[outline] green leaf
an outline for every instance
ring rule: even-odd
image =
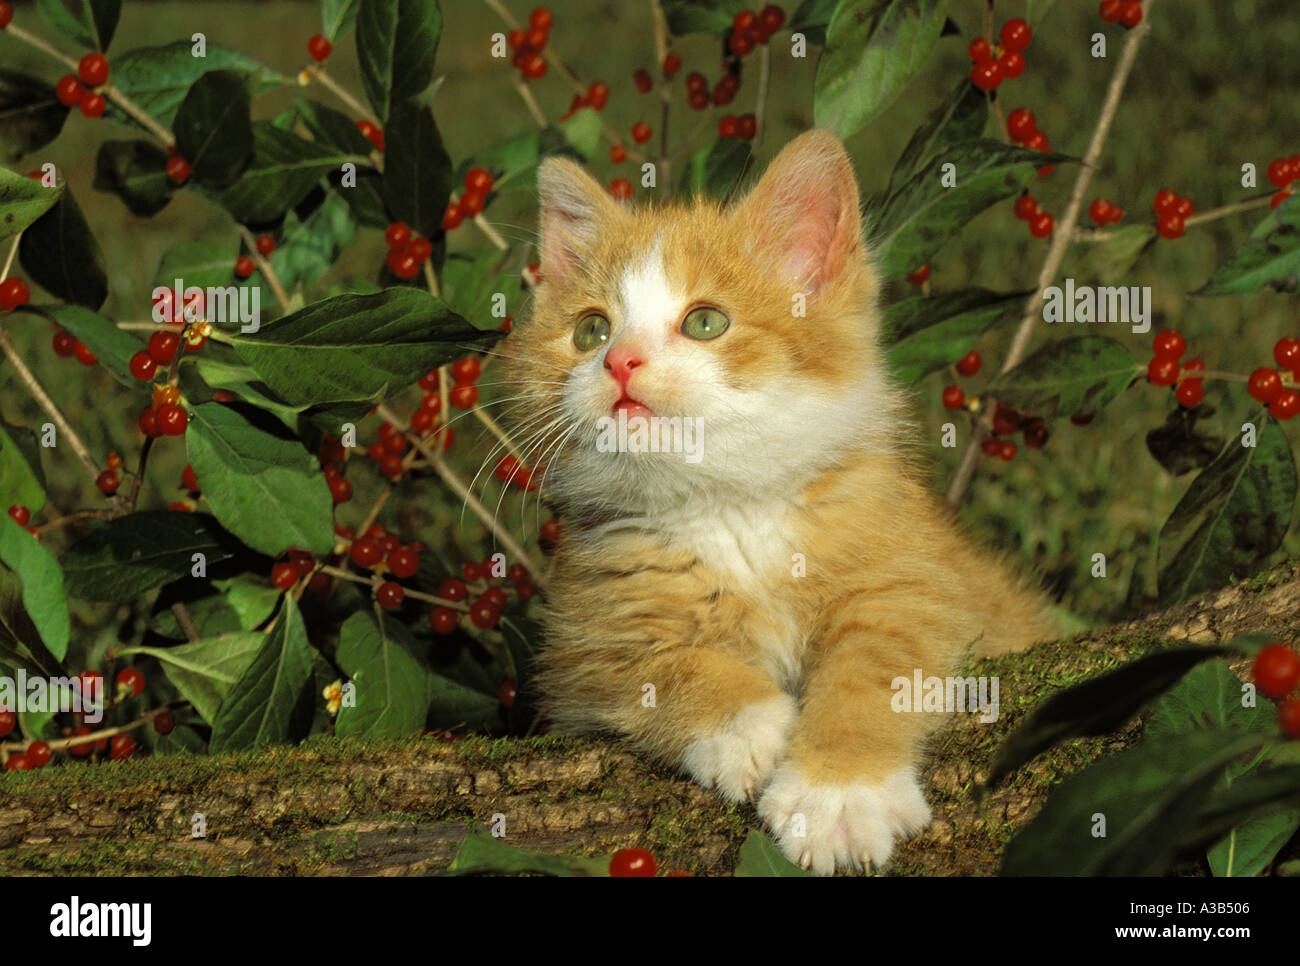
[[[240,51],[205,41],[204,56],[195,56],[194,43],[188,40],[180,40],[167,45],[134,49],[117,55],[112,60],[111,83],[165,128],[172,128],[180,106],[193,84],[209,71],[228,70],[242,74],[254,97],[264,95],[286,82],[286,78]],[[108,114],[118,121],[139,126],[138,122],[123,112],[110,99]]]
[[[974,288],[955,292],[907,298],[888,307],[883,320],[883,338],[888,347],[889,366],[900,384],[910,385],[929,373],[953,364],[969,352],[980,336],[1011,309],[1022,304],[1027,293],[1001,293]]]
[[[167,583],[190,575],[195,553],[203,553],[207,567],[233,556],[239,545],[208,514],[173,511],[144,511],[117,518],[101,525],[62,553],[60,560],[68,595],[92,601],[127,601]]]
[[[298,117],[317,143],[340,153],[365,158],[373,149],[371,143],[362,135],[355,122],[343,113],[312,100],[301,98],[295,102]]]
[[[1049,155],[984,139],[956,143],[940,150],[890,196],[872,220],[868,231],[877,247],[875,257],[879,270],[888,277],[905,277],[927,262],[970,220],[995,203],[1017,194],[1037,177],[1036,170],[1048,160],[1066,160],[1063,156]],[[956,183],[954,187],[945,187],[942,180],[946,164],[952,164]]]
[[[194,182],[219,189],[234,182],[253,156],[255,145],[249,93],[244,75],[234,70],[212,70],[199,77],[190,87],[179,107],[173,125],[177,151],[192,165]]]
[[[358,0],[322,0],[322,35],[333,43],[339,36],[354,28],[357,15]]]
[[[1103,735],[1117,729],[1129,720],[1146,704],[1175,685],[1189,670],[1202,662],[1232,652],[1230,647],[1188,647],[1162,650],[1055,694],[1038,705],[999,747],[986,782],[988,788],[1033,758],[1068,737]]]
[[[1104,336],[1077,336],[1046,344],[1010,371],[997,377],[987,391],[999,401],[1045,418],[1097,412],[1125,390],[1142,369],[1123,345],[1114,339]]]
[[[193,368],[205,384],[212,389],[226,389],[242,399],[270,412],[290,428],[297,427],[299,415],[307,405],[290,406],[270,391],[268,387],[257,379],[256,374],[249,366],[222,360],[206,351],[195,360]],[[192,367],[183,367],[181,371],[182,387],[189,398],[192,389],[187,383],[187,371]]]
[[[42,17],[58,35],[73,41],[80,47],[100,51],[107,51],[115,32],[122,6],[121,0],[36,0],[36,8]]]
[[[943,28],[950,0],[841,0],[826,30],[826,47],[818,64],[814,87],[814,124],[846,138],[864,128],[871,119],[893,103],[928,60]]]
[[[305,286],[316,281],[329,271],[341,252],[355,237],[356,229],[346,202],[336,195],[331,195],[302,223],[291,212],[286,218],[280,240],[270,259],[273,269],[284,286],[290,290],[300,285]]]
[[[734,877],[810,877],[811,873],[790,862],[784,856],[766,834],[759,830],[751,829],[740,849],[739,860],[734,872]]]
[[[95,312],[73,305],[50,304],[39,306],[27,306],[24,310],[50,319],[87,346],[106,370],[121,384],[137,394],[145,385],[131,375],[128,362],[133,354],[146,348],[146,343],[118,327],[109,319]]]
[[[36,150],[53,141],[60,133],[70,111],[56,99],[54,88],[38,79],[16,71],[0,68],[0,163],[13,164],[22,156]],[[10,232],[11,226],[0,224],[0,239]],[[14,176],[14,172],[3,172],[7,176]]]
[[[1213,788],[1199,809],[1199,823],[1194,833],[1182,843],[1185,851],[1209,846],[1207,857],[1215,876],[1250,877],[1260,874],[1272,863],[1300,826],[1300,771],[1300,764],[1254,769],[1226,786]]]
[[[581,108],[570,117],[544,129],[531,131],[497,142],[467,158],[458,168],[454,180],[459,183],[471,168],[483,168],[493,173],[494,193],[525,176],[526,182],[515,185],[530,192],[535,190],[536,168],[542,159],[552,156],[566,156],[581,160],[589,160],[598,148],[602,132],[602,115],[593,108]]]
[[[1058,875],[1091,876],[1157,875],[1167,872],[1186,841],[1194,835],[1199,819],[1198,808],[1228,762],[1259,747],[1264,739],[1227,730],[1205,730],[1144,741],[1066,778],[1051,794],[1038,815],[1013,838],[1004,851],[1001,875]],[[1099,815],[1105,819],[1105,836],[1095,835]]]
[[[18,576],[22,584],[22,605],[45,646],[60,661],[66,656],[70,631],[69,613],[63,573],[55,559],[42,544],[6,515],[0,525],[0,560]]]
[[[1165,607],[1250,574],[1280,546],[1292,520],[1297,496],[1297,479],[1294,457],[1286,434],[1273,419],[1266,417],[1259,429],[1255,446],[1242,446],[1240,434],[1233,434],[1217,457],[1193,481],[1160,531],[1157,554],[1159,562],[1158,588],[1161,605]]]
[[[492,297],[498,292],[507,296],[507,302],[521,291],[517,277],[503,274],[509,255],[492,248],[478,252],[456,253],[450,255],[444,265],[442,276],[442,296],[447,305],[473,323],[476,319],[485,329],[499,327],[500,321],[491,317]]]
[[[412,102],[404,102],[395,106],[385,134],[385,162],[382,185],[387,208],[395,219],[405,222],[420,234],[431,239],[442,234],[441,223],[450,197],[452,164],[430,109]]]
[[[1071,275],[1076,278],[1113,279],[1124,275],[1147,249],[1153,245],[1157,236],[1154,226],[1146,224],[1128,226],[1114,230],[1106,240],[1089,245],[1086,252]]]
[[[6,566],[0,565],[0,668],[25,668],[31,672],[51,676],[60,676],[63,672],[60,662],[46,647],[22,600],[24,590],[22,580]]]
[[[323,176],[335,170],[352,157],[348,154],[302,139],[267,122],[253,124],[255,147],[253,160],[235,182],[216,194],[216,198],[238,221],[257,224],[275,221],[301,202]]]
[[[65,189],[64,184],[49,189],[41,183],[4,168],[0,168],[0,240],[4,240],[26,229],[49,212],[61,198]]]
[[[915,175],[934,154],[952,144],[979,138],[987,125],[988,110],[985,96],[964,76],[948,97],[931,112],[906,145],[891,175],[886,197],[893,193],[895,188]]]
[[[325,299],[262,327],[258,333],[231,333],[229,337],[240,355],[275,393],[292,405],[368,402],[372,405],[405,388],[427,372],[493,340],[499,333],[479,332],[427,292],[411,288],[388,289],[376,295],[343,295]]]
[[[735,15],[745,8],[744,0],[663,0],[662,6],[670,32],[678,36],[694,33],[723,34],[730,30]]]
[[[442,26],[442,16],[436,0],[360,0],[356,21],[356,37],[362,86],[381,126],[386,128],[394,108],[399,102],[416,96],[431,83]]]
[[[1300,203],[1293,197],[1283,202],[1263,219],[1240,249],[1194,294],[1201,295],[1252,295],[1270,288],[1280,291],[1295,292],[1300,285]]]
[[[307,696],[303,694],[311,682],[314,651],[309,644],[300,612],[291,595],[286,594],[281,614],[271,632],[263,636],[263,644],[251,662],[228,692],[212,722],[211,753],[217,753],[286,742],[292,737],[296,705]]]
[[[528,874],[566,877],[607,876],[611,854],[605,854],[589,857],[532,852],[507,845],[480,826],[474,825],[447,870],[451,874],[482,875],[487,874],[523,875]]]
[[[737,189],[751,161],[751,150],[749,142],[737,139],[721,139],[700,148],[688,159],[678,180],[678,190],[684,194],[703,195],[725,200]]]
[[[108,284],[101,250],[71,192],[66,190],[55,204],[24,231],[19,244],[19,258],[27,275],[57,298],[93,309],[98,309],[108,297]]]
[[[35,435],[31,430],[9,424],[0,417],[0,506],[7,508],[14,505],[26,506],[35,516],[46,504],[45,482],[40,460],[40,449]]]
[[[1025,14],[1025,18],[1030,24],[1036,28],[1042,19],[1054,4],[1057,0],[1027,0]]]
[[[235,256],[227,248],[207,242],[182,242],[169,250],[163,257],[153,281],[153,287],[174,288],[178,286],[183,290],[192,286],[204,289],[211,287],[224,287],[230,284]]]
[[[177,599],[184,603],[196,625],[208,636],[251,630],[269,617],[280,597],[280,590],[246,577],[205,581],[207,592],[202,596],[177,595]],[[180,641],[185,635],[167,601],[160,597],[155,603],[149,626],[156,634]]]
[[[316,461],[297,439],[288,436],[283,427],[251,408],[212,402],[194,407],[186,435],[188,456],[197,478],[201,479],[205,502],[222,525],[249,546],[273,556],[292,546],[307,549],[318,554],[328,554],[333,546],[332,502],[326,480],[317,470]]]
[[[165,151],[150,142],[138,141],[105,141],[100,145],[96,158],[96,169],[93,186],[96,190],[116,194],[133,214],[148,217],[162,210],[170,201],[175,187],[165,173],[165,167],[168,157]]]
[[[1175,476],[1204,467],[1214,460],[1224,445],[1224,437],[1198,431],[1197,422],[1212,415],[1214,410],[1204,405],[1189,409],[1175,405],[1168,414],[1163,425],[1148,431],[1145,439],[1148,450],[1167,472]]]
[[[255,657],[268,641],[268,636],[260,632],[240,631],[205,638],[192,642],[171,647],[156,647],[142,646],[127,648],[119,652],[122,656],[137,654],[153,657],[161,663],[167,676],[184,698],[190,701],[197,713],[209,724],[214,722],[221,704],[233,685],[242,677]]]
[[[824,46],[826,42],[826,29],[840,0],[804,0],[790,19],[787,28],[791,33],[803,33],[809,43],[819,46]]]
[[[357,735],[399,737],[420,731],[424,725],[427,711],[427,689],[423,670],[412,652],[414,645],[406,628],[389,615],[381,613],[377,620],[362,610],[353,614],[341,627],[336,659],[355,687],[356,706],[340,708],[335,731],[336,736]]]
[[[1277,726],[1273,705],[1267,702],[1248,708],[1242,706],[1243,684],[1224,661],[1213,661],[1196,666],[1173,688],[1156,703],[1144,724],[1143,738],[1186,733],[1208,726],[1235,729],[1241,733],[1275,734]],[[1207,857],[1215,876],[1253,876],[1264,870],[1300,825],[1300,811],[1290,811],[1253,819],[1230,831],[1209,849]],[[1247,774],[1255,773],[1268,755],[1261,755],[1251,762],[1229,762],[1216,788],[1221,791],[1231,789]]]
[[[583,160],[590,160],[600,147],[603,130],[603,117],[600,111],[589,107],[582,107],[566,119],[559,120],[549,130],[556,130],[563,138],[563,144],[543,136],[539,156],[541,157],[573,151]]]

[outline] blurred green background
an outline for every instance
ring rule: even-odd
[[[1125,224],[1151,221],[1150,198],[1164,186],[1191,197],[1199,212],[1261,193],[1241,186],[1242,164],[1255,163],[1261,186],[1270,159],[1300,151],[1300,10],[1293,0],[1163,0],[1153,12],[1154,27],[1128,85],[1088,199],[1103,195],[1128,209]],[[1148,453],[1143,440],[1174,405],[1169,392],[1142,385],[1130,390],[1086,428],[1056,421],[1044,451],[1025,450],[1010,464],[984,458],[962,513],[969,528],[1043,576],[1064,605],[1088,620],[1114,619],[1151,601],[1156,534],[1191,478],[1172,479]],[[1264,213],[1252,212],[1192,228],[1177,242],[1159,242],[1123,277],[1096,282],[1153,287],[1154,330],[1143,337],[1106,327],[1144,360],[1160,327],[1178,328],[1211,368],[1245,372],[1271,362],[1271,345],[1284,334],[1300,335],[1296,296],[1268,294],[1246,299],[1199,299],[1189,296],[1235,251]],[[51,160],[67,178],[105,252],[113,292],[103,312],[119,320],[147,318],[150,281],[165,251],[183,240],[202,239],[238,249],[238,233],[226,213],[194,192],[183,192],[155,219],[133,217],[117,199],[91,190],[95,152],[101,139],[137,136],[106,121],[88,121],[74,111],[58,141],[14,166],[23,172]],[[1056,151],[1082,156],[1125,33],[1100,21],[1095,0],[1058,0],[1036,27],[1026,74],[998,90],[1004,110],[1030,106]],[[293,85],[309,36],[320,29],[319,5],[308,2],[127,2],[110,53],[205,34],[209,41],[241,49],[291,79],[289,85],[255,103],[256,117],[272,117],[303,93],[340,108],[327,90]],[[492,33],[507,28],[481,0],[445,0],[435,113],[455,163],[490,142],[533,128],[506,63],[488,56]],[[658,97],[636,93],[631,72],[655,64],[649,0],[555,0],[550,46],[584,81],[604,80],[612,91],[605,118],[620,133],[640,119],[659,126]],[[105,374],[53,356],[46,324],[26,315],[8,323],[25,356],[100,460],[114,448],[133,466],[139,438],[134,425],[145,395],[125,392]],[[921,120],[969,69],[966,42],[982,29],[984,0],[954,0],[950,12],[962,33],[942,39],[932,61],[902,98],[849,142],[865,197],[882,188],[902,147]],[[983,214],[933,260],[932,287],[940,291],[975,285],[1008,291],[1033,287],[1047,243],[1032,240],[1007,203]],[[787,33],[774,46],[773,81],[760,162],[812,122],[812,87],[818,48],[803,60],[789,58]],[[684,109],[680,77],[697,69],[714,81],[721,73],[719,42],[693,35],[673,42],[686,63],[674,89],[673,142],[700,119]],[[66,450],[45,461],[52,502],[64,511],[100,500]],[[917,400],[935,462],[935,489],[944,490],[959,453],[938,447],[942,374],[920,384]],[[140,506],[160,506],[178,498],[183,449],[164,440],[152,460]],[[534,227],[531,195],[523,184],[496,201],[487,214],[509,240],[527,239]],[[1208,429],[1225,436],[1252,410],[1243,392],[1207,383]],[[364,229],[320,289],[348,274],[374,275],[384,252],[380,233]],[[50,59],[0,32],[0,63],[55,81],[65,70]],[[1076,169],[1064,164],[1033,189],[1043,208],[1060,216]],[[5,379],[0,409],[8,421],[33,426],[44,420],[11,378]],[[572,91],[553,71],[531,87],[548,119],[567,110]],[[332,77],[360,95],[351,36],[341,39],[328,63]],[[999,363],[1011,320],[980,342],[986,370],[966,385],[976,392]],[[18,2],[14,20],[80,57],[41,22],[29,3]],[[467,227],[452,234],[451,250],[484,248],[482,236]],[[748,79],[728,112],[751,110],[756,86]],[[631,171],[600,156],[593,166],[603,181]],[[1108,37],[1110,57],[1096,60],[1088,52],[1097,31]],[[1107,554],[1107,579],[1089,577],[1090,556]],[[1025,3],[998,0],[997,22],[1021,13]],[[460,457],[474,470],[489,448],[482,444]],[[353,474],[359,508],[369,492],[361,474]],[[1294,527],[1280,555],[1300,552]],[[531,5],[505,0],[516,16],[525,19]],[[475,528],[450,538],[472,544]],[[1035,346],[1056,334],[1045,327]]]

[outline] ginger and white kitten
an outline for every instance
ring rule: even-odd
[[[501,348],[518,430],[531,459],[548,466],[544,487],[564,521],[545,606],[545,634],[537,682],[557,733],[611,732],[734,801],[757,797],[757,808],[787,857],[820,874],[885,864],[897,840],[925,828],[931,815],[917,778],[924,738],[942,716],[891,711],[895,678],[955,674],[964,655],[1012,651],[1051,636],[1044,601],[957,533],[908,458],[919,430],[906,419],[904,394],[890,382],[879,338],[878,282],[863,242],[855,174],[840,141],[828,132],[810,131],[789,143],[748,196],[728,208],[707,200],[653,207],[623,205],[570,160],[549,159],[540,168],[542,276],[531,319],[518,325]],[[698,453],[610,451],[601,438],[621,409],[626,417],[701,418]]]

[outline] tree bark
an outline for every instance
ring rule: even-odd
[[[651,849],[663,869],[683,869],[696,874],[731,874],[746,832],[759,824],[752,806],[734,807],[665,768],[651,765],[608,741],[546,737],[519,740],[472,738],[447,745],[428,736],[400,741],[312,740],[302,745],[217,757],[181,755],[0,776],[0,874],[88,874],[419,875],[447,868],[472,823],[504,822],[505,843],[550,852],[608,852],[634,844]],[[994,724],[981,724],[975,715],[956,715],[931,742],[926,769],[935,821],[923,834],[900,847],[888,873],[918,875],[995,874],[1005,841],[1035,814],[1054,782],[1098,757],[1129,744],[1141,733],[1138,718],[1110,737],[1064,742],[1014,775],[981,800],[978,785],[998,744],[1035,705],[1054,691],[1170,643],[1213,643],[1254,631],[1300,641],[1300,562],[1292,561],[1250,581],[1147,616],[1012,655],[978,662],[966,673],[999,677],[1001,716]],[[191,835],[195,815],[203,816],[205,837]]]

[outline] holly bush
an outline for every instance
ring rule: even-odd
[[[109,718],[92,726],[74,712],[0,711],[0,755],[12,770],[73,758],[237,749],[318,735],[527,734],[542,730],[528,682],[537,639],[532,615],[562,523],[547,510],[545,457],[509,435],[510,392],[492,379],[497,350],[539,282],[532,189],[538,163],[552,154],[576,158],[603,172],[614,197],[652,202],[696,192],[728,198],[745,184],[780,133],[814,124],[863,145],[864,226],[882,279],[888,364],[899,382],[917,388],[955,507],[975,482],[977,520],[997,520],[1007,493],[1036,507],[1058,502],[1053,533],[1067,532],[1084,499],[1059,507],[1077,472],[1108,445],[1099,424],[1141,423],[1149,464],[1132,472],[1184,488],[1146,548],[1127,546],[1128,604],[1179,602],[1276,561],[1294,518],[1297,483],[1289,426],[1300,407],[1300,340],[1248,337],[1217,346],[1197,316],[1264,292],[1292,296],[1300,276],[1300,155],[1245,159],[1207,208],[1172,168],[1158,184],[1137,179],[1113,137],[1149,38],[1209,15],[1154,0],[1108,0],[1082,17],[1047,0],[819,0],[747,10],[742,0],[654,0],[647,30],[592,45],[562,40],[571,3],[520,15],[497,0],[443,7],[435,0],[321,0],[318,24],[284,40],[272,65],[189,28],[150,46],[115,48],[121,0],[40,0],[28,6],[0,3],[0,49],[23,68],[0,67],[0,338],[15,417],[0,432],[0,672],[109,683]],[[1229,242],[1178,317],[1131,281],[1131,272],[1202,231]],[[1049,101],[1022,103],[1016,90],[1037,72],[1086,87],[1086,123]],[[55,155],[69,138],[92,144],[94,196],[75,197]],[[97,240],[82,206],[109,200],[128,231]],[[1106,544],[1085,555],[1064,597],[1106,574]],[[444,43],[444,16],[472,21],[472,55]],[[496,85],[492,99],[473,100],[462,84],[467,58]],[[625,43],[645,65],[613,78],[583,63],[626,64]],[[986,252],[999,251],[995,286],[972,284]],[[1041,517],[1020,512],[1026,552]],[[1042,44],[1068,15],[1070,43]]]

